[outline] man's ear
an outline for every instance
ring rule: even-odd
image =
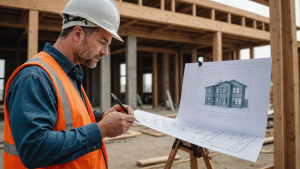
[[[75,26],[72,32],[72,38],[76,43],[80,41],[80,39],[84,38],[84,32],[82,28],[80,27],[82,26]]]

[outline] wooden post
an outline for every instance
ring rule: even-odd
[[[213,60],[216,61],[222,61],[222,34],[219,30],[218,32],[215,32],[213,39]]]
[[[171,0],[171,11],[174,12],[175,12],[175,0]]]
[[[161,4],[161,10],[163,10],[164,12],[165,8],[165,0],[160,0]]]
[[[265,31],[265,24],[266,23],[262,22],[262,30]]]
[[[183,65],[184,65],[183,60],[183,52],[180,52],[180,67],[179,65],[180,71],[180,89],[182,89],[183,83],[183,72],[184,74]]]
[[[253,44],[251,48],[250,46],[250,59],[254,59],[254,49]]]
[[[232,52],[228,52],[228,58],[229,60],[233,60],[232,56]]]
[[[158,94],[157,90],[158,92],[157,87],[157,53],[155,52],[153,52],[152,63],[152,102],[154,107],[157,107],[158,105]]]
[[[242,17],[241,22],[241,24],[244,28],[246,25],[245,17]]]
[[[165,74],[166,72],[166,90],[169,90],[169,53],[165,53],[165,69],[166,67],[165,72],[166,70]],[[165,93],[167,92],[165,90],[164,93],[166,95]]]
[[[270,7],[270,34],[271,42],[272,68],[273,89],[274,95],[273,94],[274,116],[274,169],[280,169],[284,168],[293,169],[300,169],[300,147],[299,120],[300,122],[299,113],[299,64],[297,52],[296,26],[295,21],[295,0],[273,0],[269,1]]]
[[[178,64],[179,60],[178,57],[178,53],[175,53],[174,64],[174,85],[175,89],[174,96],[174,100],[175,104],[179,105],[179,68]]]
[[[237,60],[237,51],[235,49],[233,52],[233,60]]]
[[[193,4],[192,7],[192,13],[195,18],[196,16],[196,4]]]
[[[211,19],[214,20],[215,20],[215,9],[211,9]]]
[[[28,61],[30,59],[37,54],[38,50],[38,25],[39,11],[31,10],[30,9],[29,13],[28,34],[28,48],[27,57]]]
[[[231,23],[231,13],[228,13],[227,16],[227,21],[230,25]]]
[[[143,1],[142,0],[138,0],[138,5],[141,6],[142,6]]]
[[[191,62],[193,63],[197,63],[198,62],[197,57],[197,49],[192,49],[192,55]]]
[[[253,28],[256,29],[257,29],[257,21],[255,20],[253,20]]]

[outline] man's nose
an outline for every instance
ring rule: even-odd
[[[108,55],[108,46],[100,50],[100,54],[103,56]]]

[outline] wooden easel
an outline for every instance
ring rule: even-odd
[[[214,169],[213,165],[211,161],[211,158],[207,149],[198,146],[190,143],[184,142],[183,141],[176,138],[173,145],[164,169],[169,169],[171,168],[175,157],[177,153],[178,149],[182,150],[190,154],[190,159],[191,169],[200,169],[199,161],[198,158],[202,157],[204,161],[207,168],[208,169]]]

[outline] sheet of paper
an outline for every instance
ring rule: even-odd
[[[265,135],[268,112],[271,72],[271,58],[263,59],[239,60],[234,61],[212,62],[204,62],[200,68],[197,63],[189,63],[185,65],[184,77],[180,105],[178,115],[176,119],[170,119],[147,113],[137,110],[135,114],[142,124],[167,134],[203,147],[207,148],[250,161],[256,161],[263,143]],[[169,126],[173,126],[173,131]]]
[[[140,124],[169,135],[174,137],[194,144],[200,146],[213,150],[226,154],[247,160],[255,162],[257,158],[257,152],[260,152],[264,139],[264,137],[260,137],[232,131],[219,129],[180,121],[151,113],[146,112],[139,110],[134,110],[135,117],[136,117]]]

